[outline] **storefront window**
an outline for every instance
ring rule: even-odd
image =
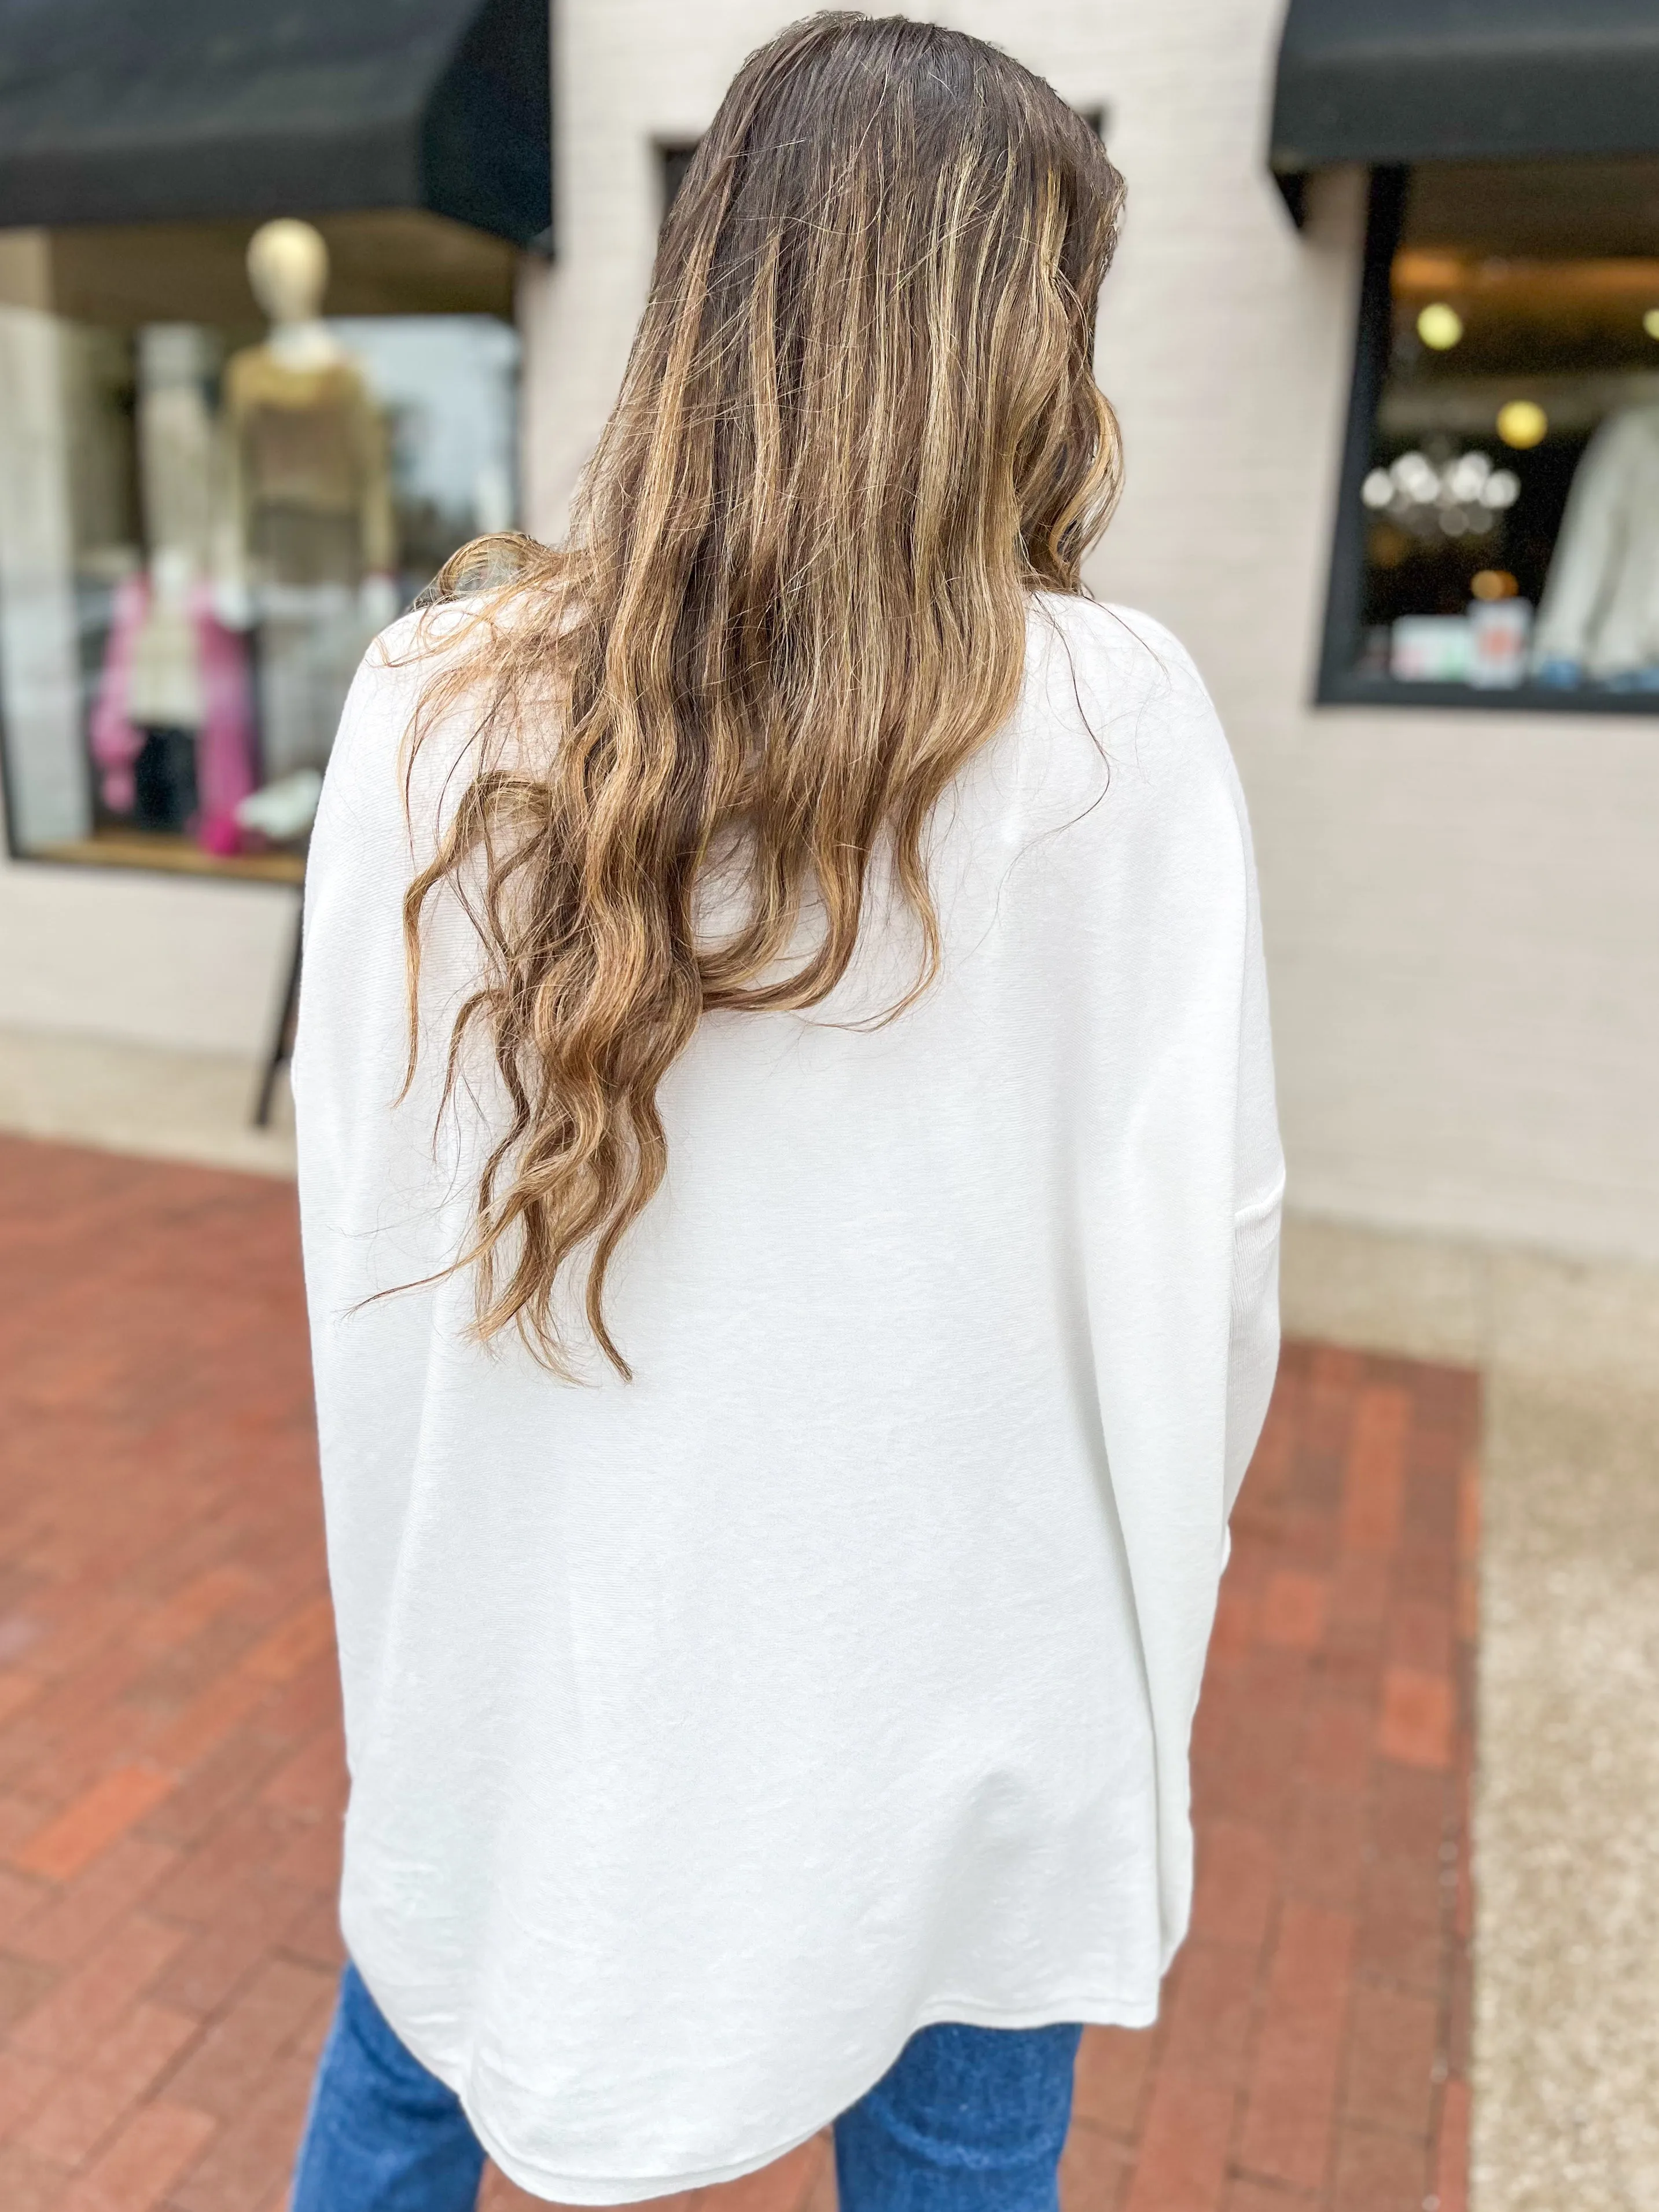
[[[1430,167],[1381,174],[1373,187],[1370,244],[1321,696],[1328,699],[1659,710],[1659,256],[1653,252],[1659,164],[1591,162]]]
[[[515,250],[503,242],[421,212],[320,220],[0,234],[0,709],[9,840],[20,856],[276,876],[295,875],[345,691],[367,643],[470,538],[514,525],[518,341],[511,319]]]

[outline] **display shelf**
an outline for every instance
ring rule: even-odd
[[[284,848],[225,857],[208,853],[182,836],[113,830],[96,832],[90,837],[40,844],[21,858],[111,868],[138,868],[165,872],[297,884],[304,879],[304,856]]]

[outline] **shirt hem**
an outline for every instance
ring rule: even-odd
[[[1144,2029],[1157,2020],[1157,1993],[1148,1998],[1133,2000],[1085,1996],[1061,1996],[1018,2009],[987,2005],[967,1999],[941,1999],[921,2010],[898,2045],[861,2087],[810,2124],[765,2147],[712,2166],[626,2177],[567,2173],[525,2160],[509,2148],[475,2107],[468,2088],[451,2079],[475,2133],[490,2159],[514,2185],[545,2201],[573,2205],[609,2206],[639,2203],[738,2179],[784,2158],[826,2129],[887,2072],[910,2035],[928,2026],[949,2023],[1006,2030],[1074,2023]],[[444,2070],[425,2057],[422,2062],[444,2079]]]

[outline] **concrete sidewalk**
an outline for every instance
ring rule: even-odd
[[[1467,1362],[1482,1375],[1484,1408],[1478,1780],[1474,1818],[1478,1893],[1473,2199],[1481,2212],[1648,2212],[1659,2204],[1659,1999],[1653,1971],[1655,1915],[1659,1914],[1659,1278],[1643,1268],[1300,1223],[1286,1240],[1286,1320],[1358,1346],[1389,1345]]]

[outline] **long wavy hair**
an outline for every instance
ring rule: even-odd
[[[749,58],[730,88],[669,212],[620,394],[580,487],[566,544],[483,540],[450,563],[435,591],[462,606],[415,718],[413,745],[445,714],[465,713],[474,740],[469,780],[404,902],[415,1074],[423,915],[443,885],[459,897],[481,940],[483,965],[447,1040],[447,1102],[471,1036],[484,1038],[509,1109],[477,1177],[473,1234],[454,1266],[476,1268],[480,1338],[514,1327],[556,1372],[574,1372],[556,1285],[571,1271],[595,1340],[623,1377],[629,1372],[603,1310],[607,1267],[665,1174],[659,1085],[706,1012],[811,1008],[848,969],[880,855],[920,932],[917,975],[889,1015],[907,1007],[937,973],[940,937],[925,864],[928,817],[947,784],[1010,714],[1022,681],[1030,594],[1080,592],[1079,564],[1115,499],[1121,453],[1115,418],[1092,374],[1097,297],[1115,246],[1123,186],[1094,131],[1043,82],[988,44],[936,25],[834,11],[801,21]],[[722,924],[708,931],[706,895],[719,880]]]

